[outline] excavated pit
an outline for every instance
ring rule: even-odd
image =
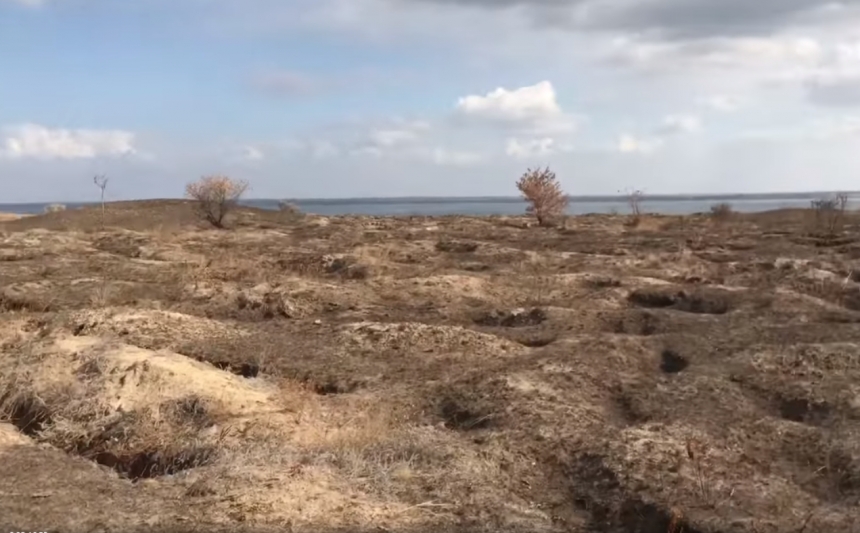
[[[151,478],[174,475],[183,471],[206,465],[216,457],[216,450],[211,447],[191,447],[183,449],[170,451],[157,449],[128,454],[117,454],[110,452],[98,452],[82,453],[81,456],[113,470],[122,476],[133,481]]]
[[[671,374],[680,373],[689,367],[689,361],[684,357],[672,349],[664,349],[661,353],[661,359],[660,368],[664,373]]]
[[[492,327],[518,328],[538,325],[547,320],[547,313],[542,309],[538,308],[534,308],[530,310],[519,309],[512,311],[494,311],[483,314],[474,319],[476,325]]]
[[[51,414],[48,408],[42,400],[33,394],[9,392],[0,397],[0,417],[6,418],[22,433],[28,436],[33,437],[39,434],[51,421]]]

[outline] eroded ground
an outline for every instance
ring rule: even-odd
[[[838,238],[814,237],[804,212],[758,214],[719,221],[704,217],[650,217],[633,229],[617,216],[576,217],[557,229],[528,227],[526,218],[302,218],[250,210],[238,213],[229,231],[202,229],[185,203],[111,204],[103,228],[99,210],[69,211],[3,223],[0,244],[0,405],[0,525],[8,530],[107,531],[432,531],[681,533],[860,532],[860,234],[853,218]]]

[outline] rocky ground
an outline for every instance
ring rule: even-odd
[[[227,230],[206,229],[184,202],[111,203],[108,208],[75,210],[0,222],[0,527],[9,531],[210,531],[379,532],[835,533],[860,532],[860,216],[851,213],[835,236],[824,236],[811,214],[801,210],[726,217],[646,217],[635,227],[623,216],[575,216],[556,228],[534,228],[525,217],[435,218],[308,217],[246,209],[235,214]]]

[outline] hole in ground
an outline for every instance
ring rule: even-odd
[[[440,403],[439,408],[439,412],[444,421],[446,427],[457,430],[466,431],[489,428],[493,422],[493,414],[477,407],[468,405],[456,398],[449,397],[443,399]]]
[[[8,419],[16,428],[24,434],[32,437],[40,433],[51,420],[51,415],[45,403],[35,395],[18,393],[8,393],[0,397],[0,418]]]
[[[587,288],[598,289],[617,288],[622,286],[622,282],[616,278],[606,277],[599,277],[597,278],[590,278],[582,280],[582,285]]]
[[[573,484],[573,503],[591,514],[588,531],[622,533],[705,533],[705,531],[690,524],[680,511],[641,500],[639,496],[625,490],[616,473],[606,466],[598,455],[586,454],[575,462],[573,469],[567,468],[574,471],[568,482]],[[722,533],[718,530],[709,528],[706,533]]]
[[[113,469],[124,477],[134,480],[172,474],[206,464],[215,457],[216,449],[212,447],[196,446],[171,451],[155,450],[124,454],[119,454],[103,451],[106,443],[116,441],[119,435],[123,434],[127,423],[135,421],[131,412],[128,417],[123,418],[103,430],[99,435],[89,435],[65,450],[70,453],[77,455]],[[51,421],[49,410],[41,400],[34,396],[25,394],[7,395],[0,400],[4,417],[8,417],[17,429],[28,436],[37,437]]]
[[[661,327],[660,321],[657,317],[650,313],[637,310],[631,313],[626,313],[622,316],[614,319],[610,319],[607,328],[611,333],[646,336],[650,336],[658,333]]]
[[[623,426],[640,425],[649,422],[652,418],[650,414],[644,410],[638,401],[629,393],[620,389],[613,394],[613,399],[618,412],[623,422]]]
[[[684,357],[673,350],[669,349],[664,349],[661,353],[661,361],[660,368],[663,372],[671,374],[678,373],[686,369],[689,365],[689,361]]]
[[[787,420],[814,425],[819,425],[829,418],[831,413],[831,407],[826,401],[817,402],[804,398],[779,398],[779,408],[780,416]]]
[[[193,468],[206,465],[214,459],[216,452],[213,447],[193,447],[172,452],[159,450],[146,451],[138,453],[119,455],[110,452],[86,453],[80,455],[97,463],[115,470],[122,476],[134,481],[142,479],[171,475]]]
[[[852,443],[831,438],[822,432],[796,431],[789,430],[782,435],[782,451],[794,467],[791,475],[797,484],[807,492],[826,502],[839,503],[851,502],[854,506],[860,493],[860,465],[851,449]]]
[[[547,318],[545,311],[539,308],[534,308],[530,310],[518,309],[510,312],[504,311],[494,311],[481,315],[473,321],[478,325],[494,327],[524,327],[538,325],[544,322]]]
[[[534,348],[544,347],[550,345],[558,339],[555,335],[543,335],[535,334],[537,335],[526,336],[513,339],[518,343],[524,346]]]
[[[628,296],[628,300],[632,303],[639,306],[649,308],[664,308],[673,306],[676,302],[674,295],[665,292],[646,289],[636,289]]]
[[[331,379],[319,382],[308,381],[306,382],[316,394],[323,395],[349,394],[356,391],[359,386],[358,382],[350,381],[346,381],[335,379]]]
[[[249,362],[237,362],[221,361],[211,362],[204,359],[203,362],[209,362],[218,369],[225,370],[245,378],[253,378],[259,376],[260,369],[258,364]]]
[[[698,314],[713,314],[718,315],[727,313],[731,308],[729,300],[724,294],[698,292],[690,294],[684,291],[680,291],[676,293],[669,292],[664,289],[637,289],[628,296],[628,300],[635,305],[647,308],[673,308],[679,311]]]
[[[717,295],[695,294],[689,294],[681,292],[675,305],[675,309],[691,313],[700,314],[710,314],[719,315],[727,313],[730,309],[730,305],[727,298]]]
[[[435,248],[437,251],[453,253],[471,253],[476,251],[479,245],[477,243],[461,241],[440,241],[436,243]]]

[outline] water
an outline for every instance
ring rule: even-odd
[[[445,198],[419,197],[410,198],[307,199],[290,201],[303,212],[329,216],[350,214],[383,216],[506,215],[524,214],[526,205],[521,199],[513,197]],[[728,195],[694,196],[654,196],[644,198],[641,204],[642,211],[648,213],[671,214],[688,214],[706,212],[716,203],[727,202],[737,212],[755,212],[786,208],[808,208],[812,200],[832,197],[833,193],[800,193],[794,194]],[[594,213],[608,214],[629,212],[630,208],[625,197],[608,196],[604,197],[572,197],[567,212],[572,215]],[[18,204],[0,204],[0,212],[22,214],[41,214],[49,203],[24,203]],[[278,209],[278,200],[251,199],[241,202],[245,205],[266,209]],[[851,193],[848,205],[849,209],[860,209],[860,193]],[[65,203],[67,210],[98,203]]]

